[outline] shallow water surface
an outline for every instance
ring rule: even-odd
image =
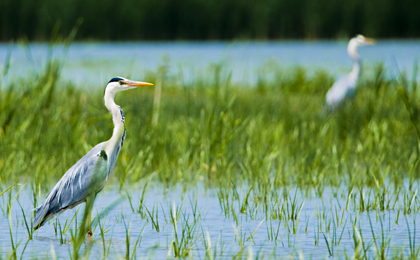
[[[219,259],[229,259],[238,254],[245,256],[276,259],[282,257],[321,259],[327,258],[330,254],[336,258],[344,258],[344,252],[351,257],[356,251],[371,258],[378,255],[381,245],[385,245],[384,254],[389,257],[399,252],[408,257],[410,244],[419,239],[418,224],[414,222],[419,208],[418,199],[413,205],[411,214],[404,215],[404,198],[403,192],[396,198],[394,194],[385,200],[392,208],[383,210],[360,211],[359,198],[359,191],[352,191],[347,207],[348,190],[326,190],[320,198],[310,191],[305,198],[302,192],[292,189],[284,190],[282,196],[271,198],[267,205],[257,201],[258,194],[251,192],[243,212],[241,210],[247,190],[237,189],[230,198],[220,190],[193,188],[186,192],[179,189],[165,191],[161,188],[148,188],[145,194],[143,207],[139,208],[142,189],[128,191],[131,199],[131,206],[125,191],[119,193],[117,187],[108,187],[105,191],[100,193],[95,201],[93,217],[102,213],[101,223],[105,231],[105,244],[111,258],[124,258],[127,252],[127,234],[129,234],[130,257],[137,241],[135,256],[145,258],[160,259],[174,256],[175,227],[171,221],[171,214],[178,216],[177,227],[179,242],[183,239],[191,249],[188,254],[195,259],[203,259],[210,244],[212,253]],[[39,258],[56,256],[61,259],[67,259],[73,248],[70,237],[75,227],[75,221],[70,225],[70,229],[61,237],[58,224],[63,228],[73,217],[76,211],[80,207],[77,218],[80,224],[83,212],[83,205],[67,211],[35,232],[33,240],[29,240],[20,206],[15,202],[11,210],[12,232],[15,245],[20,242],[17,252],[19,258],[24,250],[24,259],[35,257]],[[2,256],[10,255],[11,245],[9,223],[5,210],[0,216],[0,242]],[[97,258],[104,256],[104,248],[99,225],[95,226],[93,239],[87,239],[82,247],[81,253],[92,243],[90,257]],[[31,192],[25,189],[20,195],[18,200],[27,216],[31,214],[32,203]],[[366,206],[374,200],[369,189],[363,191]],[[299,210],[294,211],[297,222],[286,216],[294,213],[291,209],[294,202]],[[2,209],[6,209],[8,195],[2,197]],[[153,221],[159,225],[159,233],[153,226]],[[119,201],[113,208],[109,208],[113,201]],[[284,215],[275,217],[276,212]],[[104,209],[109,209],[108,213],[103,213]],[[264,206],[270,210],[264,212]],[[360,241],[359,248],[355,241]],[[56,235],[55,226],[58,230]]]
[[[62,58],[65,62],[62,74],[63,79],[72,81],[78,86],[89,88],[93,86],[101,86],[112,77],[118,75],[136,79],[142,79],[147,71],[156,71],[158,67],[164,64],[164,56],[169,62],[169,73],[176,75],[182,75],[183,81],[192,81],[200,75],[208,76],[212,64],[223,63],[225,72],[232,72],[232,80],[238,83],[254,83],[260,75],[278,67],[286,68],[296,66],[301,66],[311,71],[321,69],[326,70],[338,77],[350,71],[352,62],[347,53],[347,42],[331,41],[282,41],[280,42],[145,42],[121,43],[74,43],[66,52],[61,48],[55,48],[52,57]],[[410,78],[414,63],[420,56],[420,44],[419,40],[407,41],[399,41],[379,40],[376,45],[360,47],[359,51],[367,71],[376,63],[383,62],[391,75],[400,70],[406,70]],[[48,44],[30,44],[28,48],[15,46],[11,49],[9,44],[0,44],[0,62],[6,61],[9,51],[11,55],[11,64],[9,74],[10,78],[30,73],[39,73],[45,64],[48,56]]]

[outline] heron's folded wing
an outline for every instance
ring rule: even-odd
[[[51,214],[53,215],[68,208],[72,208],[85,200],[86,196],[91,192],[97,192],[106,178],[108,169],[107,164],[108,159],[105,151],[100,149],[101,148],[98,144],[87,154],[83,157],[74,165],[69,169],[51,191],[42,205],[36,209],[37,213],[34,222],[35,227],[41,223],[45,218]]]
[[[340,102],[345,98],[346,98],[349,93],[350,89],[354,88],[356,83],[347,75],[346,75],[337,80],[330,89],[327,93],[326,96],[327,103],[330,105],[335,104]]]

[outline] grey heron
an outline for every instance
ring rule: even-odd
[[[362,35],[357,35],[356,37],[352,38],[349,42],[347,50],[349,55],[353,60],[354,62],[352,71],[347,75],[342,77],[336,81],[326,94],[326,102],[329,109],[335,109],[339,107],[346,98],[350,98],[354,96],[358,78],[360,74],[361,66],[361,60],[357,50],[358,47],[364,45],[373,44],[375,41],[371,38],[367,38]]]
[[[124,142],[126,133],[125,126],[125,118],[122,110],[114,101],[114,97],[117,92],[123,91],[143,86],[150,86],[154,84],[143,82],[133,81],[120,77],[115,77],[110,80],[107,85],[104,94],[104,99],[106,107],[112,115],[114,126],[112,137],[108,140],[99,144],[94,147],[68,170],[47,196],[44,202],[40,206],[36,208],[36,215],[34,221],[34,228],[37,229],[42,226],[50,219],[56,215],[68,209],[73,208],[81,203],[85,202],[89,194],[94,196],[101,191],[110,178],[110,175],[114,169],[121,148]],[[92,235],[90,229],[87,235]]]

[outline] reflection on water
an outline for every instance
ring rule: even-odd
[[[372,258],[377,255],[376,251],[383,244],[388,245],[385,254],[389,257],[401,251],[408,256],[410,240],[419,239],[417,223],[415,228],[413,222],[417,215],[414,211],[408,215],[404,215],[404,194],[400,193],[400,200],[392,197],[385,199],[395,204],[395,208],[383,211],[375,210],[359,212],[358,199],[351,200],[347,207],[348,192],[344,187],[336,196],[329,190],[325,191],[321,198],[317,198],[312,191],[305,198],[301,192],[297,192],[296,201],[299,209],[302,204],[302,209],[298,215],[298,222],[279,220],[280,216],[273,217],[276,210],[281,214],[289,215],[295,192],[294,188],[289,191],[290,198],[285,200],[283,196],[272,198],[268,205],[270,209],[268,215],[263,211],[264,203],[253,199],[258,196],[252,193],[244,211],[241,211],[246,190],[237,190],[238,198],[231,201],[231,211],[227,212],[218,190],[206,190],[194,187],[184,194],[180,189],[163,193],[162,188],[149,188],[146,193],[143,207],[139,207],[142,190],[130,191],[132,203],[126,198],[101,219],[105,234],[104,239],[110,258],[122,258],[126,256],[127,248],[126,238],[128,233],[130,238],[130,256],[133,252],[135,243],[137,257],[146,257],[161,259],[174,255],[175,228],[171,220],[171,213],[178,217],[177,228],[179,240],[185,230],[184,239],[188,239],[192,248],[189,254],[196,259],[204,259],[209,242],[220,258],[230,258],[242,251],[244,255],[270,255],[274,258],[291,256],[295,258],[302,254],[305,258],[324,259],[331,255],[342,257],[344,252],[351,256],[355,255],[356,241],[363,241],[367,257]],[[15,203],[12,209],[13,237],[15,244],[20,242],[18,249],[18,258],[27,243],[23,258],[51,256],[55,254],[59,258],[67,260],[73,249],[70,236],[75,226],[74,221],[61,240],[60,231],[55,231],[59,220],[62,229],[71,220],[77,208],[65,212],[57,219],[52,220],[36,232],[33,240],[28,242],[27,232],[20,207]],[[99,194],[95,203],[93,216],[98,214],[122,196],[114,187],[108,187],[105,191]],[[90,258],[98,258],[103,256],[104,246],[100,233],[100,226],[96,225],[93,238],[86,240],[82,247],[82,252],[91,244]],[[0,216],[0,242],[2,256],[6,256],[11,248],[10,233],[7,219],[4,212]],[[25,190],[18,199],[28,217],[31,211],[31,191]],[[363,191],[366,205],[373,202],[374,198],[369,190]],[[8,200],[3,197],[2,206],[4,210]],[[79,224],[83,209],[83,205],[78,215]],[[359,191],[354,191],[350,197],[359,195]],[[159,226],[159,233],[155,229],[153,222]],[[420,205],[414,201],[413,210]]]
[[[60,48],[56,48],[52,56],[66,59],[62,75],[65,80],[69,80],[86,87],[101,86],[112,77],[118,75],[136,79],[143,78],[147,70],[155,71],[163,62],[163,57],[169,57],[170,73],[177,75],[182,74],[185,81],[190,81],[201,75],[207,75],[209,71],[209,64],[222,62],[227,70],[232,71],[232,78],[235,82],[244,83],[254,82],[258,76],[261,67],[287,67],[299,65],[311,70],[318,69],[325,69],[338,76],[348,72],[351,68],[352,62],[347,53],[347,42],[323,41],[310,42],[298,41],[286,41],[284,42],[151,42],[131,43],[74,43],[66,53]],[[420,41],[378,41],[376,45],[361,47],[359,51],[367,68],[378,62],[384,62],[386,68],[395,71],[397,66],[400,70],[407,70],[410,77],[415,59],[420,57]],[[46,44],[31,44],[29,48],[16,46],[12,48],[11,63],[9,78],[29,73],[36,73],[40,71],[48,56]],[[5,62],[10,46],[6,44],[0,44],[0,62]]]

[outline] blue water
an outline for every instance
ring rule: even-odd
[[[170,75],[182,75],[185,81],[190,81],[200,76],[208,75],[212,64],[223,63],[225,71],[232,72],[232,81],[239,83],[251,83],[256,80],[262,68],[266,71],[272,68],[287,68],[297,66],[301,66],[313,71],[320,69],[326,70],[338,77],[349,72],[353,63],[347,54],[347,42],[331,41],[283,41],[281,42],[144,42],[122,43],[76,43],[71,45],[67,51],[63,51],[63,47],[56,47],[51,55],[65,61],[62,75],[63,79],[72,81],[81,87],[102,86],[112,77],[118,75],[139,80],[143,78],[148,71],[155,71],[168,60],[169,70]],[[369,70],[375,63],[383,62],[390,76],[399,70],[404,70],[411,76],[414,62],[420,57],[420,40],[400,41],[378,40],[376,45],[359,47],[359,53],[364,61],[365,69]],[[11,63],[8,80],[12,79],[27,73],[39,73],[45,64],[48,56],[48,46],[44,44],[31,44],[27,47],[14,45],[11,49],[7,43],[0,45],[0,64],[5,62],[10,49],[11,51]]]
[[[353,225],[354,219],[358,216],[356,228],[364,240],[368,258],[374,258],[376,248],[373,233],[379,248],[383,240],[388,242],[386,254],[389,258],[398,251],[408,256],[410,241],[419,240],[420,236],[414,229],[418,230],[420,226],[412,221],[418,217],[419,202],[414,201],[413,212],[405,216],[402,210],[404,206],[404,191],[400,193],[395,209],[383,211],[375,210],[359,212],[351,202],[345,211],[348,191],[344,188],[334,190],[339,193],[336,199],[330,189],[326,189],[321,198],[315,196],[315,191],[309,192],[305,198],[302,192],[297,192],[298,205],[303,204],[295,235],[292,231],[293,225],[291,221],[286,223],[275,220],[266,219],[261,204],[255,212],[253,204],[256,194],[251,193],[247,215],[239,213],[240,203],[235,200],[233,204],[237,216],[238,224],[232,216],[226,217],[221,208],[217,195],[217,190],[205,190],[200,185],[185,192],[176,188],[168,190],[158,186],[149,187],[145,197],[144,204],[151,213],[154,207],[159,207],[158,220],[160,228],[159,233],[154,229],[149,216],[143,218],[136,212],[138,208],[143,186],[132,185],[129,190],[135,212],[133,212],[127,197],[111,184],[97,196],[93,211],[93,217],[107,209],[115,201],[119,201],[106,215],[101,217],[101,223],[105,223],[105,242],[107,249],[110,241],[109,258],[124,258],[126,253],[126,228],[131,230],[130,241],[130,256],[133,251],[133,245],[140,236],[141,240],[137,247],[136,256],[157,259],[171,258],[174,254],[171,245],[174,238],[174,228],[169,219],[174,206],[178,208],[182,205],[181,214],[178,220],[178,232],[181,233],[183,223],[188,222],[192,227],[194,217],[193,208],[197,199],[197,213],[200,217],[193,235],[194,246],[190,254],[194,259],[203,259],[205,254],[205,242],[211,241],[212,249],[217,248],[218,259],[229,259],[241,251],[240,240],[244,240],[244,255],[261,256],[276,258],[285,257],[298,258],[300,254],[305,258],[324,259],[330,256],[325,238],[331,245],[334,235],[341,243],[333,247],[334,257],[342,259],[345,251],[350,257],[354,255]],[[80,207],[78,216],[79,224],[83,211],[83,205],[67,211],[35,232],[33,240],[29,241],[20,206],[15,201],[11,213],[14,243],[21,241],[16,256],[21,257],[25,244],[28,243],[22,258],[26,259],[33,257],[41,258],[54,255],[60,259],[68,259],[73,246],[70,240],[70,230],[64,235],[65,243],[60,244],[60,235],[55,234],[53,222],[60,221],[62,228],[66,221],[70,221],[76,210]],[[3,257],[10,253],[11,245],[8,219],[4,212],[0,212],[0,246]],[[103,246],[98,225],[93,237],[82,246],[82,253],[91,240],[93,243],[90,258],[101,258],[103,254]],[[26,187],[17,199],[28,216],[30,216],[32,205],[31,192]],[[274,241],[268,238],[271,228],[275,234],[279,226],[278,238]],[[374,197],[369,195],[372,190],[364,189],[365,201],[373,201]],[[3,209],[5,209],[8,194],[0,199]],[[238,189],[241,202],[246,190]],[[288,195],[293,198],[296,191],[292,188]],[[283,205],[284,199],[280,195],[278,207]],[[75,225],[74,221],[69,228],[74,230]],[[330,225],[330,231],[326,232],[326,225]],[[358,195],[360,190],[354,190],[353,194]],[[314,243],[318,235],[318,245]],[[339,225],[334,229],[337,224],[337,213]],[[18,189],[14,190],[12,198]],[[320,226],[322,231],[317,231]],[[386,201],[391,198],[387,196]],[[272,206],[275,198],[271,202]]]

